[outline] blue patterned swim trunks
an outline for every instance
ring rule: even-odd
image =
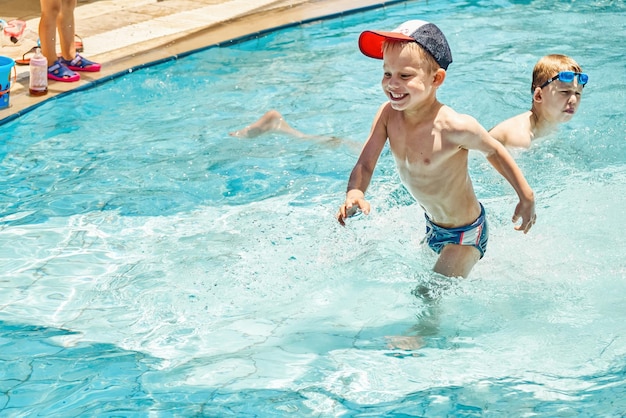
[[[481,211],[480,216],[471,224],[466,226],[454,228],[444,228],[433,223],[425,213],[426,221],[426,235],[424,239],[432,250],[439,254],[445,245],[450,244],[454,244],[472,246],[476,248],[480,251],[480,259],[484,256],[486,250],[488,239],[488,230],[484,207],[480,203]]]

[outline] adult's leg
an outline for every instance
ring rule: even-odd
[[[56,46],[57,19],[61,10],[61,0],[40,0],[41,12],[39,27],[39,36],[42,54],[47,58],[49,66],[53,65],[57,59]]]
[[[230,133],[231,136],[253,138],[268,132],[279,132],[299,138],[307,138],[309,136],[291,127],[277,110],[272,109],[264,114],[264,115],[252,124],[240,130]]]
[[[58,15],[57,22],[62,57],[66,60],[72,60],[76,56],[75,39],[75,25],[74,12],[76,5],[76,0],[60,0],[61,4],[60,14]]]
[[[288,124],[277,110],[273,109],[268,111],[258,120],[242,129],[228,133],[230,136],[239,137],[253,138],[269,132],[276,133],[282,133],[296,138],[308,140],[315,140],[321,143],[332,147],[344,144],[348,146],[353,151],[358,154],[362,147],[362,143],[356,141],[343,139],[331,136],[326,136],[308,135],[294,128]]]

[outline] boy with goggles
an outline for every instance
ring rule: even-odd
[[[498,124],[489,131],[492,136],[508,147],[517,148],[529,148],[533,140],[555,132],[561,124],[569,121],[576,112],[581,100],[583,89],[588,81],[588,75],[582,72],[581,67],[570,57],[558,54],[543,56],[534,67],[531,90],[532,94],[532,105],[530,110],[510,118]]]

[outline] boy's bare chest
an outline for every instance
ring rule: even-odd
[[[391,150],[398,164],[410,167],[414,170],[419,169],[429,170],[438,165],[441,161],[446,159],[448,155],[446,148],[440,134],[431,128],[407,130],[398,130],[389,136],[389,142]]]

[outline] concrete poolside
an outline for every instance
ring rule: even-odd
[[[75,83],[49,82],[49,91],[46,96],[36,97],[28,95],[29,66],[16,65],[17,79],[10,90],[10,107],[0,110],[0,124],[5,120],[20,114],[23,110],[67,91],[82,87],[96,80],[105,78],[124,70],[193,50],[280,26],[357,8],[388,3],[380,0],[78,0],[75,16],[76,32],[83,40],[85,57],[102,64],[102,70],[97,73],[81,73],[81,80]],[[17,45],[8,45],[5,41],[0,48],[0,54],[18,60],[37,43],[40,9],[39,0],[0,0],[0,19],[7,21],[18,19],[26,21],[26,35]]]

